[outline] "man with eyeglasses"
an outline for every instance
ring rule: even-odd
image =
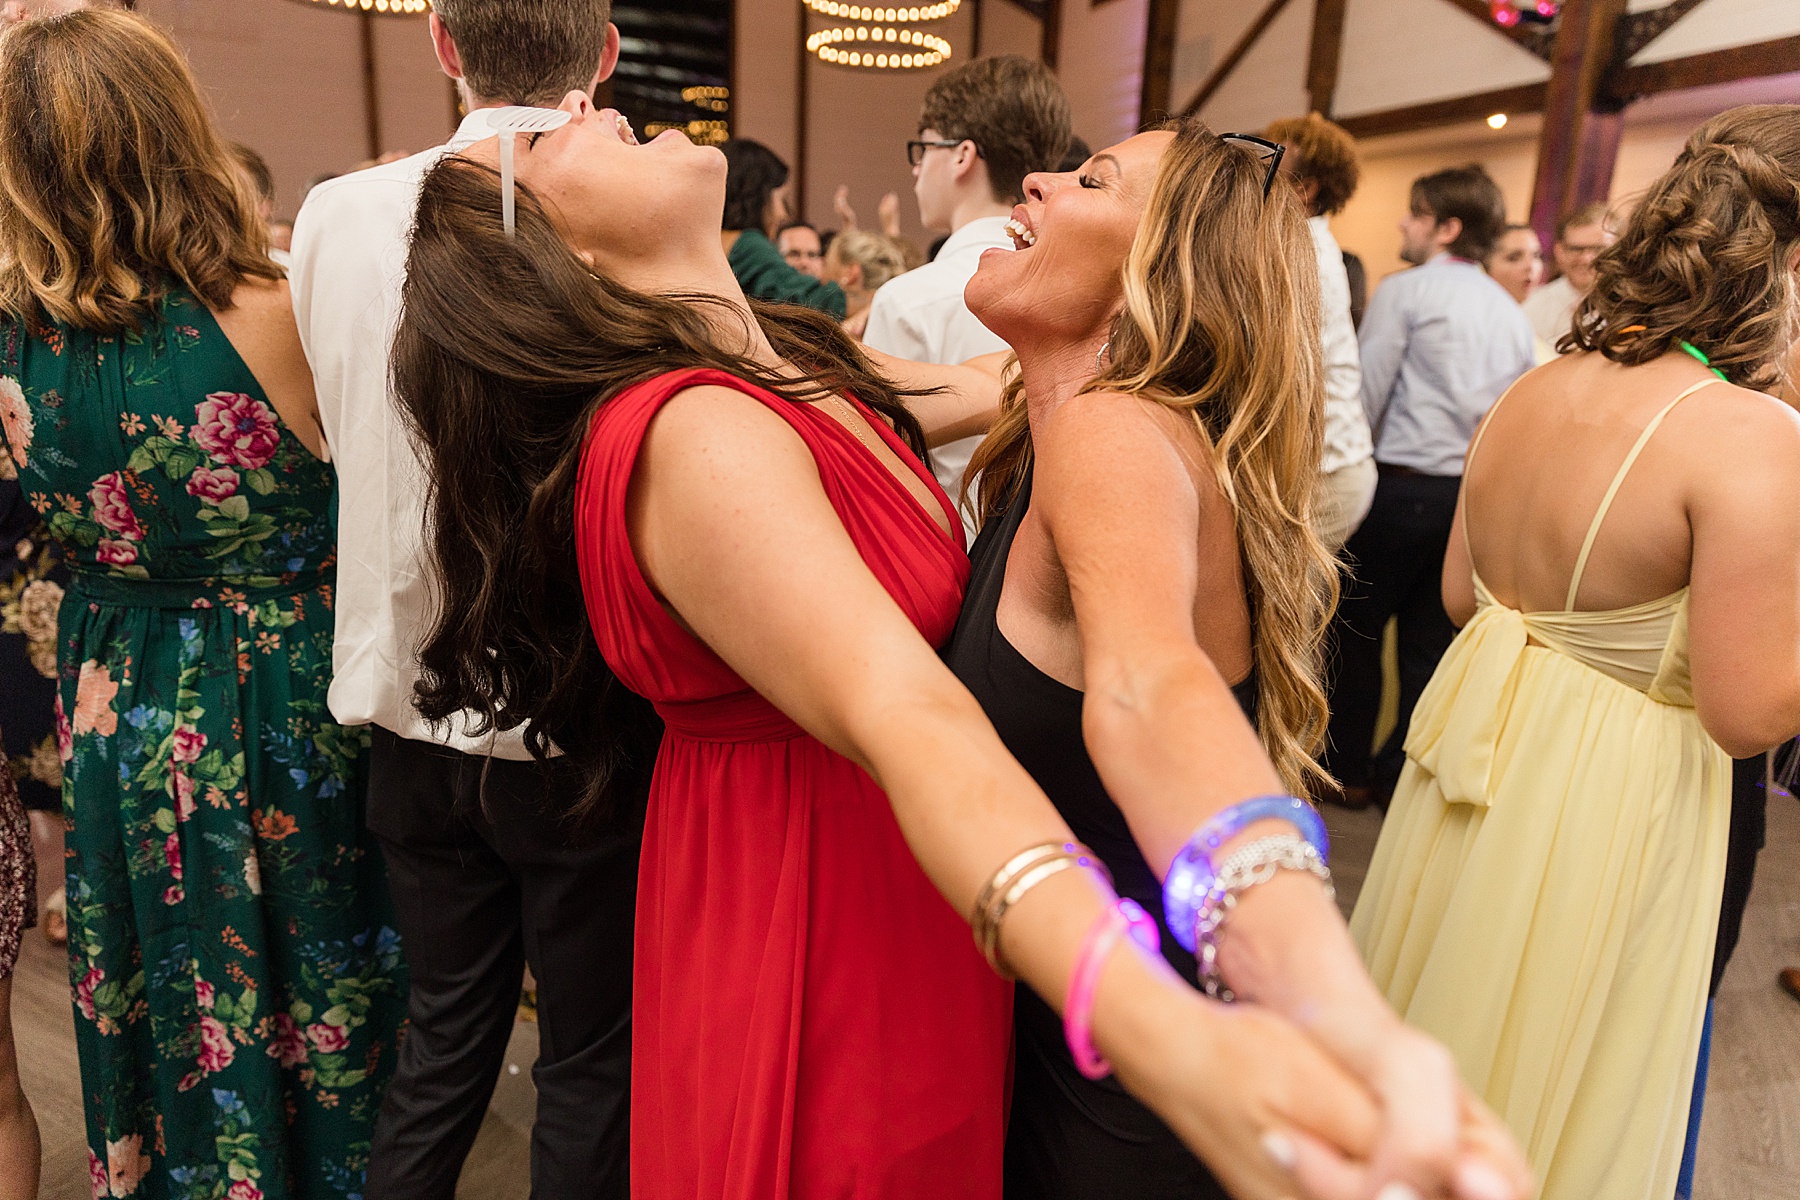
[[[892,279],[875,294],[864,336],[866,345],[908,360],[954,364],[1008,347],[970,313],[962,297],[985,249],[1014,246],[1004,228],[1014,205],[1023,202],[1023,179],[1030,173],[1054,169],[1071,139],[1071,118],[1067,99],[1055,76],[1041,64],[1015,55],[976,59],[941,75],[924,96],[917,139],[907,144],[922,224],[929,233],[950,235],[931,263]],[[980,438],[970,438],[938,448],[932,456],[936,476],[954,499],[960,494],[963,473]],[[963,514],[971,542],[976,529],[967,511]]]
[[[815,279],[823,278],[824,251],[821,236],[816,228],[802,220],[784,225],[777,234],[776,245],[784,260],[797,271]]]
[[[1552,256],[1560,277],[1535,290],[1524,302],[1524,310],[1537,336],[1552,348],[1569,332],[1575,308],[1592,288],[1596,278],[1595,260],[1616,238],[1608,224],[1608,206],[1603,203],[1592,203],[1574,210],[1558,222]]]

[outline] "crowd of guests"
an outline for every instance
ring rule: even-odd
[[[1373,290],[1329,228],[1359,183],[1354,140],[1317,114],[1238,134],[1177,120],[1090,154],[1051,71],[1011,55],[954,66],[927,90],[908,154],[927,251],[902,238],[896,196],[865,231],[842,190],[835,232],[794,220],[787,164],[757,142],[650,141],[590,98],[620,52],[606,0],[435,0],[430,37],[469,114],[445,145],[319,181],[281,234],[266,165],[223,139],[180,52],[135,14],[73,4],[0,33],[0,442],[6,500],[0,844],[0,1198],[37,1194],[37,1132],[15,1068],[8,975],[37,908],[27,807],[63,816],[68,950],[94,1196],[451,1198],[494,1088],[528,965],[540,1022],[531,1185],[542,1196],[1357,1197],[1384,1200],[1661,1200],[1687,1191],[1704,1088],[1708,996],[1731,950],[1761,832],[1760,755],[1800,732],[1800,516],[1767,501],[1800,483],[1793,330],[1800,315],[1800,109],[1745,107],[1710,120],[1628,214],[1580,208],[1558,224],[1549,285],[1540,245],[1478,166],[1419,178],[1399,227],[1406,269]],[[1338,916],[1318,801],[1387,811],[1353,920]],[[1376,745],[1388,627],[1397,644],[1398,725]]]

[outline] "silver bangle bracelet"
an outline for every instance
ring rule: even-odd
[[[1226,986],[1218,969],[1219,937],[1241,894],[1274,878],[1282,870],[1309,872],[1324,882],[1328,898],[1336,896],[1330,872],[1315,847],[1294,833],[1261,838],[1231,853],[1218,868],[1213,885],[1199,904],[1196,925],[1196,953],[1199,983],[1208,996],[1228,1003],[1236,1000],[1235,994]]]

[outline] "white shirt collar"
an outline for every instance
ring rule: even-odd
[[[976,247],[984,248],[994,245],[1012,246],[1011,239],[1004,233],[1004,226],[1009,217],[993,216],[971,220],[952,233],[938,252],[939,259]]]
[[[481,108],[470,112],[466,115],[455,133],[447,143],[447,148],[453,153],[459,152],[488,137],[494,135],[488,124],[488,118],[495,108]]]

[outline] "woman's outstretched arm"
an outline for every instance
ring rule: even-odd
[[[913,362],[864,347],[863,351],[878,370],[906,389],[943,389],[908,399],[908,406],[926,431],[928,445],[935,447],[964,438],[985,434],[998,414],[999,402],[1008,373],[1016,372],[1009,350],[976,357],[961,364],[944,365]]]
[[[1033,499],[1069,581],[1081,649],[1084,734],[1099,773],[1160,879],[1198,825],[1237,800],[1286,791],[1258,739],[1195,636],[1201,495],[1175,438],[1173,414],[1133,397],[1099,393],[1077,396],[1051,413],[1034,432],[1036,467]],[[1245,893],[1221,938],[1221,967],[1234,992],[1286,1014],[1315,1036],[1382,1098],[1386,1111],[1374,1182],[1402,1181],[1433,1197],[1482,1162],[1492,1186],[1483,1194],[1479,1178],[1458,1191],[1471,1200],[1528,1196],[1530,1171],[1502,1136],[1497,1153],[1461,1156],[1463,1093],[1447,1051],[1403,1025],[1368,978],[1340,914],[1317,879],[1290,871]],[[1286,827],[1260,822],[1239,835],[1241,844]]]
[[[928,875],[957,911],[968,914],[979,891],[1001,864],[1030,845],[1069,839],[1069,829],[1037,787],[1006,751],[981,710],[866,567],[821,487],[816,461],[789,425],[761,403],[727,388],[694,388],[675,397],[652,422],[634,474],[629,515],[633,548],[647,578],[669,610],[757,690],[814,736],[861,766],[887,793],[906,839]],[[1133,951],[1114,953],[1102,976],[1093,1020],[1096,1042],[1131,1088],[1187,1139],[1242,1198],[1293,1195],[1296,1183],[1263,1152],[1258,1141],[1271,1128],[1309,1133],[1356,1156],[1372,1146],[1376,1122],[1370,1096],[1288,1024],[1249,1005],[1232,1012],[1202,999],[1155,959]],[[1005,919],[1002,948],[1010,966],[1058,1008],[1082,938],[1109,898],[1087,871],[1065,871],[1030,891]],[[1303,1181],[1351,1170],[1341,1160],[1304,1137]],[[1309,1195],[1344,1195],[1320,1184]]]

